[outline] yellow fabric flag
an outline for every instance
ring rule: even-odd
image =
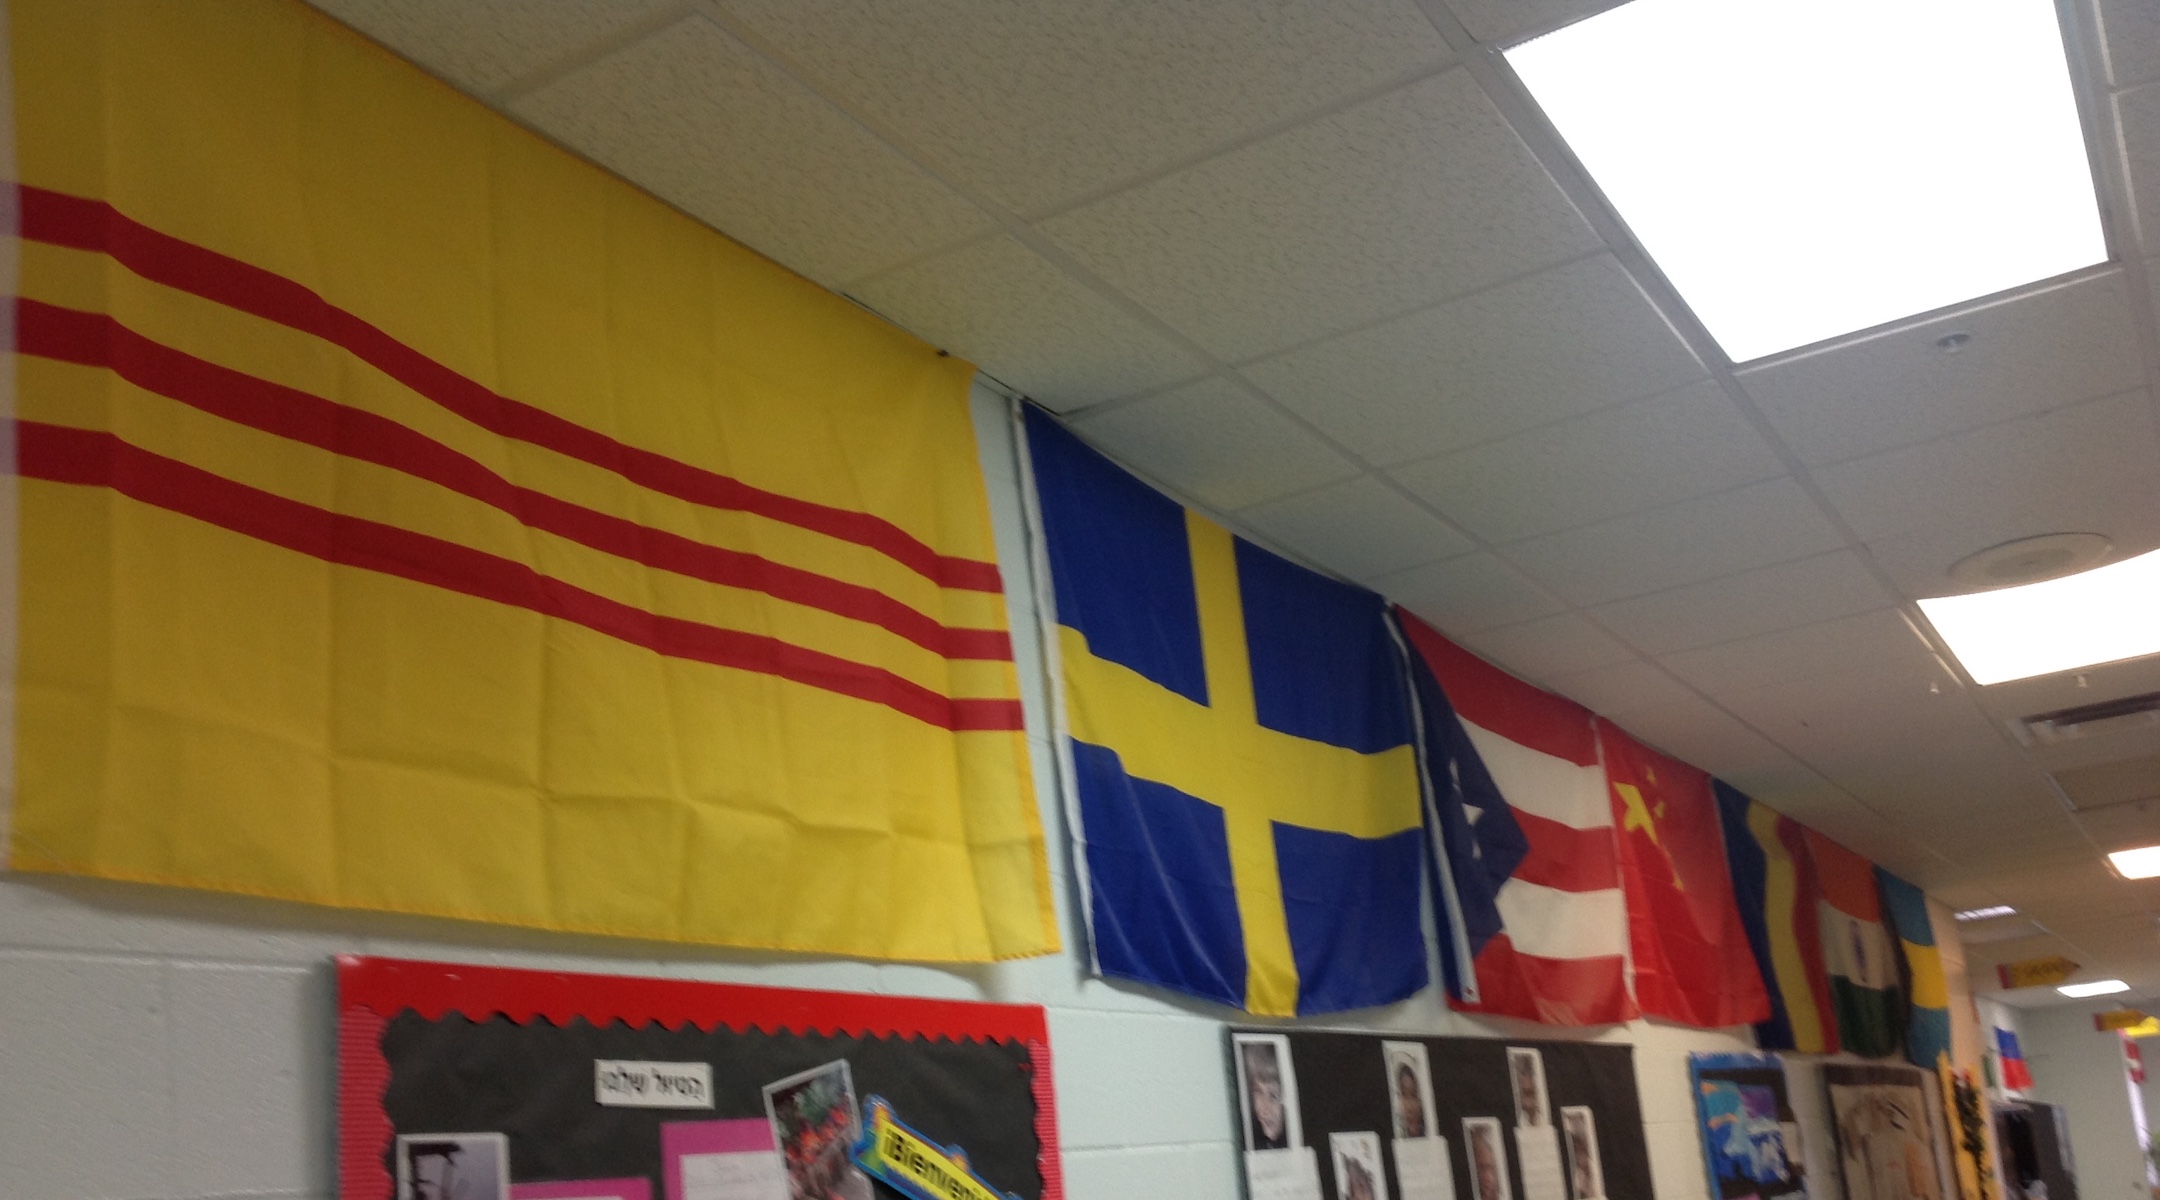
[[[21,582],[13,866],[558,929],[889,958],[975,961],[1048,952],[1058,944],[998,572],[965,394],[973,371],[512,125],[312,10],[286,0],[15,0],[10,9],[23,221],[17,359]]]

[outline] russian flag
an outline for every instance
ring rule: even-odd
[[[1407,643],[1429,770],[1427,805],[1428,841],[1439,884],[1440,925],[1452,935],[1452,952],[1442,954],[1450,1000],[1457,1009],[1560,1025],[1616,1024],[1639,1015],[1626,978],[1628,923],[1621,887],[1612,814],[1589,710],[1514,678],[1460,648],[1399,607],[1395,611]]]

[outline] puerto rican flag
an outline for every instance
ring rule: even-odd
[[[1427,828],[1445,944],[1442,955],[1451,1005],[1462,1010],[1564,1026],[1625,1022],[1639,1015],[1627,981],[1628,930],[1611,808],[1590,712],[1576,703],[1528,685],[1462,649],[1398,607],[1425,738]]]

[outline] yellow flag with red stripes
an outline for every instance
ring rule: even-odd
[[[219,889],[326,904],[651,938],[923,960],[990,960],[1057,948],[999,574],[966,399],[972,370],[545,143],[291,0],[15,0],[9,6],[21,223],[15,371],[20,556],[13,867]]]

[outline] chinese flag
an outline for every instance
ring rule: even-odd
[[[1769,997],[1746,936],[1732,886],[1709,776],[1700,770],[1650,749],[1602,718],[1597,727],[1618,840],[1620,873],[1627,908],[1637,999],[1643,1014],[1704,1028],[1750,1024],[1770,1017]]]

